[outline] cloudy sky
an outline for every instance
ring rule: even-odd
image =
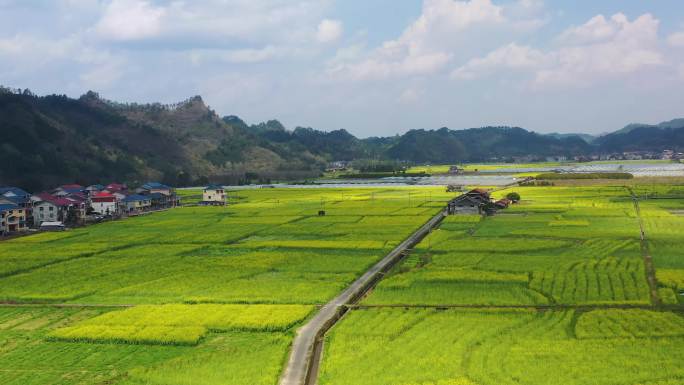
[[[681,0],[202,0],[0,0],[0,85],[28,88],[39,94],[58,93],[76,97],[91,89],[112,100],[171,103],[198,94],[221,115],[236,114],[250,123],[276,118],[289,127],[309,126],[325,130],[344,128],[359,136],[391,135],[415,128],[464,128],[488,125],[516,125],[542,132],[603,132],[615,130],[630,122],[652,123],[684,116],[684,5]]]

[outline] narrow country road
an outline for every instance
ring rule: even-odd
[[[305,385],[308,379],[314,347],[318,339],[322,337],[339,319],[345,311],[345,305],[352,303],[361,296],[386,272],[401,259],[403,252],[416,244],[441,222],[445,215],[444,211],[441,211],[389,253],[379,262],[354,282],[338,296],[323,306],[320,310],[311,320],[298,330],[292,345],[289,359],[280,381],[280,385]]]

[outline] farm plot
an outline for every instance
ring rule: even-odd
[[[415,248],[413,256],[407,259],[390,274],[362,303],[369,305],[513,305],[638,304],[648,304],[650,300],[644,265],[639,243],[639,225],[628,191],[623,188],[603,188],[528,188],[521,190],[524,201],[508,210],[522,215],[509,215],[505,212],[497,216],[478,221],[468,216],[455,216],[447,218],[440,228],[427,237]]]
[[[320,385],[354,384],[377,385],[459,384],[472,385],[533,385],[580,384],[584,385],[623,384],[675,384],[684,380],[684,371],[678,359],[684,352],[681,315],[664,312],[645,312],[626,317],[619,313],[595,315],[591,313],[579,314],[571,310],[538,312],[529,310],[507,311],[486,310],[365,309],[352,311],[327,337],[322,370],[319,380]],[[664,339],[659,330],[641,328],[647,321],[664,321],[663,327],[671,326],[677,330]],[[605,326],[598,318],[620,319],[621,325]],[[641,332],[616,333],[618,327]]]
[[[646,195],[648,198],[640,202],[648,243],[648,251],[653,258],[653,262],[656,270],[656,276],[659,287],[658,292],[662,302],[670,304],[684,303],[684,216],[680,215],[681,209],[684,205],[684,198],[678,190],[675,196],[672,189],[665,189],[666,198],[659,198],[663,196],[656,194]]]
[[[0,302],[43,304],[34,308],[0,308],[0,384],[196,384],[199,378],[202,384],[274,384],[281,371],[295,329],[316,305],[328,301],[443,207],[450,194],[434,188],[394,188],[390,189],[274,189],[234,192],[231,200],[239,203],[225,207],[187,207],[61,233],[25,237],[0,244]],[[136,305],[128,310],[84,310],[74,319],[67,310],[48,307],[52,303],[69,303],[76,306]],[[56,321],[25,331],[20,328],[40,310]]]
[[[0,300],[16,302],[65,302],[115,304],[134,304],[184,302],[249,303],[322,303],[332,297],[438,211],[426,197],[443,201],[449,196],[437,189],[399,189],[286,190],[240,191],[239,204],[227,207],[191,207],[70,231],[63,239],[50,235],[24,238],[0,244],[0,261],[5,276],[0,284]],[[318,212],[323,207],[327,216],[319,217]],[[407,210],[417,210],[413,215],[407,215]]]
[[[202,344],[195,346],[185,346],[177,344],[151,345],[124,343],[96,343],[59,341],[49,337],[53,332],[82,323],[88,323],[121,311],[109,309],[94,309],[78,308],[62,309],[42,308],[0,308],[0,383],[10,385],[76,384],[81,385],[111,384],[120,385],[145,384],[149,385],[194,384],[199,379],[205,384],[271,385],[280,372],[282,362],[287,352],[291,337],[286,332],[234,331],[207,334]]]

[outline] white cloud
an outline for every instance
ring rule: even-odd
[[[204,0],[200,2],[193,2],[185,0],[167,1],[139,0],[102,0],[99,19],[92,29],[95,36],[105,40],[134,43],[153,43],[157,45],[163,45],[165,49],[185,50],[189,47],[210,48],[232,48],[246,44],[267,45],[301,44],[310,43],[312,39],[319,31],[321,39],[335,39],[342,33],[340,21],[324,19],[321,24],[322,17],[330,8],[331,0]]]
[[[461,79],[471,79],[488,72],[503,68],[517,70],[528,70],[538,68],[544,66],[544,63],[549,59],[547,55],[528,46],[521,46],[515,43],[498,48],[482,58],[471,59],[468,63],[458,68],[451,73],[452,78]]]
[[[659,21],[649,14],[645,14],[630,22],[624,14],[617,14],[608,19],[601,15],[594,17],[581,26],[570,28],[562,33],[557,39],[560,45],[556,48],[545,52],[526,46],[510,44],[493,51],[484,57],[473,59],[452,72],[452,77],[459,79],[474,78],[490,72],[515,69],[530,71],[533,75],[535,84],[539,86],[555,85],[572,86],[588,85],[606,78],[613,78],[636,72],[649,67],[664,65],[666,61],[659,48],[658,33]]]
[[[333,42],[337,40],[342,36],[343,32],[343,26],[341,22],[337,20],[324,19],[319,23],[316,34],[316,40],[322,43],[326,43]]]
[[[329,73],[335,76],[359,80],[370,79],[380,79],[398,76],[420,76],[433,74],[443,70],[453,59],[481,50],[481,45],[490,40],[499,40],[509,37],[512,32],[517,33],[534,27],[530,15],[536,14],[539,9],[539,1],[523,0],[513,4],[508,8],[494,4],[491,0],[424,0],[421,15],[396,39],[387,41],[358,60],[335,65],[329,68]],[[509,19],[505,14],[510,14],[515,20]]]
[[[616,14],[609,20],[601,20],[597,23],[595,18],[583,26],[562,34],[563,38],[579,38],[582,42],[569,45],[550,53],[556,63],[552,67],[539,71],[536,76],[536,82],[542,85],[546,84],[573,85],[587,85],[597,80],[630,74],[649,67],[663,65],[665,61],[664,56],[659,47],[658,35],[659,21],[649,14],[644,14],[631,22],[622,14]]]
[[[674,47],[684,47],[684,32],[677,32],[670,35],[667,40],[669,45],[673,46]]]
[[[598,15],[592,18],[583,25],[576,27],[572,27],[563,32],[557,40],[567,44],[578,44],[593,43],[601,41],[605,41],[613,38],[620,28],[629,22],[624,14],[619,13],[611,17],[608,21],[604,15]]]
[[[95,27],[97,34],[106,39],[124,41],[139,40],[157,36],[161,33],[162,29],[163,18],[166,14],[166,9],[159,7],[155,7],[146,1],[126,0],[114,0],[107,6],[102,18]]]

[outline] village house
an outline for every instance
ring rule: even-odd
[[[491,213],[492,205],[491,199],[489,191],[478,188],[469,191],[451,200],[447,206],[447,211],[449,215],[458,214],[478,214]]]
[[[44,222],[66,222],[68,217],[69,208],[74,204],[72,201],[62,197],[56,197],[46,193],[42,193],[35,196],[36,200],[33,211],[34,219],[34,225],[39,226]]]
[[[151,205],[151,201],[149,197],[142,195],[138,194],[130,195],[123,199],[122,204],[124,205],[125,209],[128,214],[137,214],[141,213],[150,209]]]
[[[127,185],[123,184],[115,183],[110,183],[102,190],[100,191],[104,191],[114,194],[112,193],[118,192],[125,193],[128,189]]]
[[[85,191],[85,188],[83,186],[76,184],[67,184],[69,185],[64,185],[60,186],[54,190],[52,191],[52,195],[57,196],[66,196],[73,193],[77,193],[81,192],[81,193]]]
[[[208,205],[225,205],[227,196],[226,197],[226,192],[223,186],[215,185],[208,185],[203,190],[202,200],[199,204]]]
[[[119,200],[115,195],[104,191],[94,193],[89,199],[90,205],[93,212],[102,215],[116,215],[119,211],[119,201],[125,198],[125,195]]]
[[[72,202],[70,206],[70,210],[74,216],[73,221],[80,223],[84,223],[87,212],[89,206],[89,202],[88,197],[85,192],[78,192],[76,193],[72,193],[64,197],[66,199]]]
[[[151,202],[151,204],[155,209],[173,207],[179,205],[179,200],[173,188],[158,182],[148,182],[136,190],[136,194],[148,196]]]
[[[97,193],[105,189],[105,186],[104,186],[100,184],[95,184],[87,187],[85,189],[88,195],[92,195]]]
[[[27,223],[27,227],[32,225],[32,205],[31,194],[19,188],[15,187],[0,187],[0,201],[5,201],[5,203],[12,203],[25,210],[25,214]]]
[[[5,235],[25,231],[28,229],[26,218],[26,209],[12,203],[4,203],[0,205],[0,235]]]

